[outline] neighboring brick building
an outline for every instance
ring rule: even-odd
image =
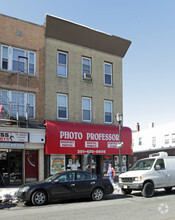
[[[108,129],[115,134],[119,132],[115,117],[116,113],[123,113],[123,99],[122,64],[122,60],[130,45],[130,41],[111,35],[106,34],[53,16],[47,15],[45,22],[45,115],[45,119],[52,122],[46,123],[46,138],[49,142],[46,142],[47,166],[47,175],[62,170],[69,169],[74,165],[78,168],[83,168],[84,155],[89,152],[93,152],[93,171],[105,175],[107,166],[110,162],[114,164],[118,173],[118,150],[113,142],[107,142],[111,133],[106,134]],[[64,131],[70,131],[72,135],[79,131],[79,137],[67,136],[63,138],[66,140],[60,140],[60,131],[62,135]],[[84,142],[78,144],[76,140],[85,138],[87,132],[92,132],[90,139],[95,141],[89,142],[84,139]],[[126,168],[126,155],[130,152],[128,143],[128,152],[125,147],[121,150],[124,155],[124,163],[123,172]],[[98,142],[101,136],[105,139],[104,143],[105,147],[102,149],[102,144]],[[97,133],[95,139],[93,136],[95,131]],[[53,144],[53,136],[57,138]]]
[[[43,179],[44,167],[43,169],[45,134],[45,130],[40,128],[44,121],[44,40],[44,27],[42,26],[0,14],[0,79],[0,105],[1,109],[0,120],[0,167],[2,171],[3,181],[7,184],[19,184],[23,182],[35,180],[39,179]],[[6,155],[5,159],[2,159],[2,155]],[[33,171],[32,167],[36,167]]]

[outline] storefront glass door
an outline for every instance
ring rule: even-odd
[[[13,185],[18,185],[22,184],[22,150],[13,150],[3,149],[5,150],[0,150],[0,186]]]
[[[8,160],[9,164],[9,184],[12,185],[10,184],[20,185],[22,182],[22,150],[17,150],[19,151],[13,151],[9,152],[9,162]]]

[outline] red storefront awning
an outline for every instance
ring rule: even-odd
[[[119,126],[99,125],[88,124],[72,123],[66,122],[46,121],[46,137],[45,154],[86,154],[91,153],[95,155],[104,155],[108,154],[110,155],[119,154],[119,150],[117,147],[117,143],[119,143]],[[121,142],[123,142],[123,146],[121,150],[121,154],[132,154],[132,150],[131,146],[132,140],[132,134],[131,129],[127,127],[123,127],[121,134]]]

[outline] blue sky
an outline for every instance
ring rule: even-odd
[[[174,99],[175,93],[175,15],[174,11],[175,7],[175,0],[110,0],[106,1],[102,0],[90,0],[86,1],[78,0],[44,0],[32,0],[28,1],[18,0],[8,0],[4,1],[0,0],[0,13],[35,23],[43,25],[46,14],[50,14],[111,34],[133,41],[126,55],[123,60],[123,103],[124,125],[129,127],[135,129],[137,121],[141,124],[141,129],[147,128],[152,121],[157,125],[168,122],[175,121],[175,103]]]

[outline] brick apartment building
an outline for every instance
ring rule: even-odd
[[[1,184],[19,184],[26,182],[43,179],[44,168],[44,154],[45,132],[41,127],[44,121],[44,40],[44,27],[42,26],[0,14],[0,61],[0,127],[0,158]]]

